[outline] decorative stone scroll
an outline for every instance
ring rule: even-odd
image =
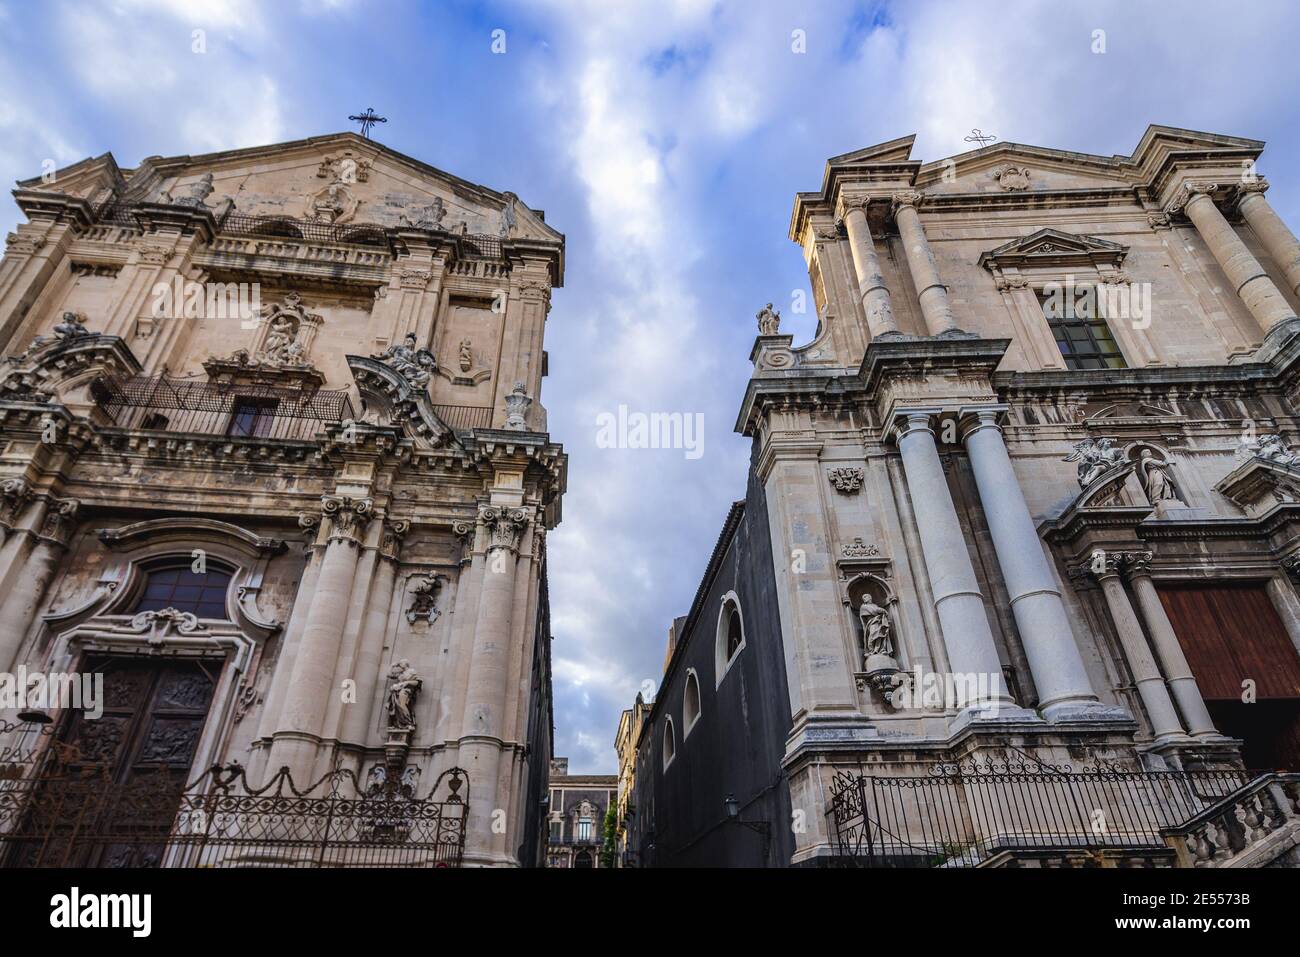
[[[479,521],[487,527],[490,533],[489,550],[503,550],[517,553],[522,535],[530,519],[528,510],[524,508],[509,508],[498,506],[483,506],[479,513]]]
[[[341,540],[359,543],[367,525],[373,516],[373,500],[368,498],[360,499],[328,495],[322,497],[322,517],[332,520],[329,541]]]

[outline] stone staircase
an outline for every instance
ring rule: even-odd
[[[1300,773],[1269,772],[1260,775],[1239,789],[1178,826],[1162,829],[1161,835],[1176,854],[1176,867],[1217,868],[1300,867]]]

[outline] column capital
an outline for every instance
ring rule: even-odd
[[[380,541],[380,556],[396,562],[399,557],[402,539],[409,530],[411,522],[404,520],[394,520],[384,519]]]
[[[1002,422],[1009,408],[1006,404],[985,405],[961,407],[958,412],[959,432],[961,439],[964,443],[972,435],[981,430],[989,428],[1002,433]]]
[[[531,518],[528,509],[520,507],[508,507],[490,505],[479,508],[478,521],[487,528],[490,534],[488,550],[502,549],[513,553],[517,553],[522,535]]]
[[[1238,202],[1253,194],[1262,196],[1270,187],[1270,183],[1262,176],[1257,176],[1252,179],[1237,184]]]
[[[1125,576],[1131,581],[1138,578],[1149,578],[1151,573],[1151,563],[1153,559],[1153,551],[1141,551],[1127,552],[1122,554]]]
[[[891,197],[891,215],[896,216],[901,209],[908,207],[918,210],[927,195],[921,190],[907,189],[894,192]]]
[[[859,211],[865,215],[874,198],[868,195],[847,195],[841,194],[837,202],[835,216],[837,220],[845,220],[850,212]]]
[[[942,409],[934,408],[897,409],[893,414],[888,432],[896,441],[911,433],[923,431],[935,433],[931,423],[933,417],[942,413]]]
[[[460,544],[459,563],[462,567],[472,562],[477,526],[475,522],[467,521],[454,521],[451,526],[453,534]]]
[[[40,529],[39,538],[62,547],[66,547],[76,526],[75,517],[80,507],[80,501],[74,498],[58,498],[49,496],[46,513]]]
[[[1287,575],[1295,582],[1300,583],[1300,552],[1296,552],[1281,559],[1280,564]]]
[[[321,498],[321,517],[332,521],[329,537],[329,542],[342,541],[359,544],[367,526],[373,517],[373,498],[352,498],[344,496],[326,495]]]
[[[1186,206],[1198,198],[1203,197],[1213,200],[1214,196],[1221,188],[1220,184],[1209,181],[1186,181],[1179,186],[1170,201],[1165,206],[1164,211],[1167,216],[1173,216],[1182,213]]]

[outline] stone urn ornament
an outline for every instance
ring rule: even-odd
[[[505,424],[505,429],[523,431],[527,429],[525,416],[533,400],[526,393],[523,381],[516,381],[513,391],[505,397],[507,416]]]

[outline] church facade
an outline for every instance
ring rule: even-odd
[[[122,169],[110,153],[20,184],[14,195],[27,220],[7,237],[0,282],[0,668],[12,673],[91,675],[102,681],[97,716],[59,702],[18,702],[2,712],[7,794],[0,815],[0,863],[219,865],[384,863],[540,866],[552,735],[546,533],[560,522],[567,457],[546,431],[544,334],[552,289],[563,284],[565,238],[513,194],[474,184],[351,133],[200,156],[152,157]],[[96,769],[110,791],[168,778],[176,790],[145,842],[124,843],[69,833],[39,810],[59,785],[59,766]],[[307,817],[266,824],[242,801],[298,792],[348,808],[349,833],[318,833]],[[99,834],[117,834],[111,810],[100,809]],[[34,858],[53,843],[63,858]]]
[[[796,346],[770,305],[759,313],[752,374],[734,427],[753,442],[746,498],[733,505],[689,613],[673,623],[663,683],[636,741],[637,858],[644,864],[995,866],[1247,866],[1300,861],[1300,566],[1300,243],[1267,202],[1256,140],[1151,126],[1129,156],[1098,156],[1002,142],[933,162],[913,159],[911,136],[829,159],[819,190],[797,194],[789,233],[806,258],[819,323],[813,341]]]

